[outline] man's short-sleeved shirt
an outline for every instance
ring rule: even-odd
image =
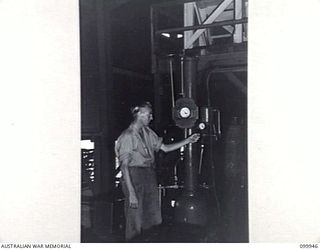
[[[158,152],[162,144],[162,138],[157,136],[157,135],[153,130],[148,127],[143,127],[139,132],[130,124],[129,128],[124,131],[117,140],[115,148],[116,155],[121,165],[124,160],[128,158],[128,166],[135,167],[150,167],[154,165],[155,157],[153,152]]]

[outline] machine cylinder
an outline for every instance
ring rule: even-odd
[[[189,192],[194,192],[198,185],[198,181],[197,170],[196,166],[198,163],[198,155],[197,144],[190,144],[186,146],[185,157],[184,162],[185,160],[185,189]],[[186,98],[190,98],[194,100],[197,105],[197,65],[198,61],[197,58],[191,57],[183,57],[184,90],[184,94]],[[188,136],[193,133],[193,129],[187,129],[187,134]]]
[[[198,189],[198,177],[199,155],[200,151],[198,142],[192,144],[188,144],[185,149],[184,160],[184,167],[185,171],[184,180],[184,191],[182,195],[176,202],[175,215],[175,220],[178,222],[201,225],[205,225],[207,222],[207,203],[204,197]],[[185,98],[192,98],[197,105],[197,58],[185,57],[182,64],[183,66],[183,94]],[[189,136],[194,132],[192,128],[185,129],[185,136]]]
[[[184,96],[188,98],[191,98],[197,101],[197,69],[198,59],[193,57],[187,57],[183,58],[183,76],[184,82],[183,86]]]
[[[197,167],[198,163],[198,154],[197,149],[198,149],[197,145],[194,144],[190,144],[186,146],[184,163],[185,161],[185,179],[184,186],[186,191],[193,193],[196,189],[198,185]],[[187,129],[189,135],[193,134],[192,133],[192,129]]]

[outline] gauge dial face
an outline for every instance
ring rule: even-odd
[[[204,123],[200,123],[199,126],[199,127],[201,130],[205,129],[206,125]]]
[[[180,116],[183,118],[188,118],[191,114],[191,112],[189,108],[187,107],[183,107],[180,111]]]

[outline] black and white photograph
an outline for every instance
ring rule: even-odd
[[[82,179],[81,198],[81,242],[248,242],[247,139],[247,88],[248,0],[161,1],[153,0],[123,0],[111,1],[81,0],[80,5],[81,84]]]
[[[245,248],[314,249],[319,247],[320,238],[319,159],[320,124],[319,107],[319,76],[320,40],[319,25],[320,0],[274,0],[58,0],[0,0],[0,134],[1,170],[0,193],[0,248],[62,248],[85,249],[93,246],[98,249],[135,247],[158,248],[172,247],[195,248]]]

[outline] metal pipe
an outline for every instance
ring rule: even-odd
[[[247,67],[245,66],[241,67],[234,67],[222,68],[218,68],[211,70],[215,73],[219,73],[234,72],[242,72],[247,71]]]
[[[193,148],[194,148],[192,144],[190,143],[186,146],[185,159],[185,172],[186,170],[185,179],[185,189],[190,192],[196,191],[195,190],[197,186],[197,180],[196,169],[194,166],[194,161],[195,157]],[[192,131],[191,129],[187,129],[188,131],[188,135],[189,137],[192,133]]]
[[[202,143],[200,153],[199,168],[198,174],[200,175],[201,173],[202,168],[203,156],[204,150],[204,146]]]
[[[211,78],[211,75],[215,72],[211,71],[210,71],[207,76],[206,80],[206,84],[207,92],[206,90],[207,96],[207,104],[210,108],[211,106],[211,102],[210,95],[211,97],[210,93],[209,82]]]
[[[185,156],[185,188],[187,192],[193,193],[196,189],[198,185],[197,171],[195,167],[198,163],[197,158],[196,144],[190,144],[186,145]],[[191,57],[184,57],[183,67],[184,71],[184,92],[186,98],[190,98],[196,101],[197,99],[197,93],[196,89],[197,85],[197,62],[198,62],[197,58]],[[190,136],[193,132],[193,130],[189,128],[187,131],[187,135]]]
[[[210,24],[195,25],[191,26],[181,27],[171,28],[158,30],[154,33],[157,35],[164,33],[176,32],[192,30],[204,29],[213,27],[217,27],[229,25],[239,24],[246,23],[248,22],[248,18],[241,18],[243,19],[233,20],[228,20],[224,21],[214,22]]]
[[[174,184],[175,186],[178,185],[178,180],[177,171],[177,167],[180,161],[181,161],[181,157],[179,157],[174,166]]]
[[[173,59],[171,59],[169,60],[170,76],[170,80],[171,90],[171,94],[172,108],[176,107],[175,106],[174,90],[174,86],[173,71]]]
[[[180,64],[181,76],[181,89],[182,97],[185,97],[184,86],[184,68],[183,64],[184,65],[183,61],[183,57],[182,56]]]
[[[213,110],[217,112],[217,116],[218,126],[218,134],[220,137],[221,133],[221,115],[220,110]]]
[[[214,161],[213,157],[214,145],[213,137],[211,135],[209,138],[209,158],[211,166],[212,181],[212,185],[216,202],[217,206],[218,215],[219,217],[221,213],[219,200],[217,195],[216,184],[216,179],[215,168]]]

